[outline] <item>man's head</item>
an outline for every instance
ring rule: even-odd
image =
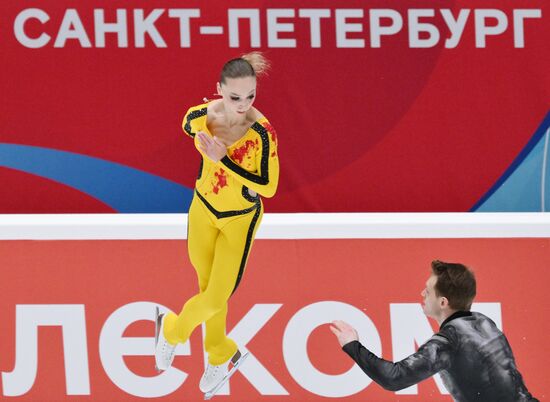
[[[431,263],[432,273],[426,284],[426,287],[422,293],[424,300],[424,313],[429,316],[439,321],[453,312],[461,310],[469,310],[476,294],[476,282],[474,274],[466,266],[456,263],[448,263],[436,260]]]

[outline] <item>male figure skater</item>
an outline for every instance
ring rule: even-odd
[[[402,389],[417,383],[439,372],[446,387],[456,402],[482,401],[486,402],[537,401],[528,391],[516,366],[513,354],[505,335],[497,328],[494,322],[483,314],[469,311],[476,292],[476,281],[472,272],[462,264],[440,262],[436,260],[432,262],[432,272],[421,295],[424,299],[423,311],[426,315],[436,320],[440,326],[440,331],[434,335],[412,355],[396,363],[379,358],[360,344],[356,330],[342,321],[333,321],[331,328],[343,349],[361,368],[372,379],[386,389],[394,391]]]

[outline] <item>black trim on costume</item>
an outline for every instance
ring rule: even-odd
[[[259,197],[259,196],[258,192],[255,197],[250,194],[247,187],[243,185],[242,188],[242,196],[248,201],[253,202],[257,202]]]
[[[268,163],[269,157],[269,138],[267,130],[262,125],[256,122],[250,127],[259,134],[262,142],[262,153],[260,165],[260,176],[252,173],[246,170],[237,164],[227,155],[220,160],[226,167],[245,179],[260,185],[267,185],[269,182]]]
[[[204,160],[202,156],[201,157],[199,169],[198,176],[197,175],[197,180],[199,180],[202,176],[202,175]]]
[[[187,229],[186,238],[188,241],[189,237],[189,216],[187,220],[186,231]],[[191,208],[191,204],[188,211],[188,213]],[[187,243],[187,244],[189,248],[189,243]]]
[[[219,219],[230,217],[247,214],[257,209],[261,206],[258,198],[256,204],[251,207],[242,210],[222,211],[223,212],[217,211],[198,191],[194,191],[198,197],[215,217]]]
[[[203,116],[207,114],[207,107],[204,107],[204,108],[191,112],[187,115],[186,124],[184,125],[184,129],[186,133],[190,136],[194,138],[195,134],[191,130],[191,120],[193,120],[199,117]]]
[[[251,221],[248,231],[245,246],[242,257],[238,275],[236,281],[234,288],[231,295],[235,292],[242,278],[246,264],[251,245],[252,244],[255,227],[261,211],[261,208],[257,208],[257,209]]]

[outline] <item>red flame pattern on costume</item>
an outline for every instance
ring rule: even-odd
[[[242,164],[243,161],[245,157],[249,153],[250,149],[254,149],[254,148],[256,144],[255,142],[251,140],[247,140],[244,145],[234,150],[231,154],[231,158],[236,162],[240,164]]]
[[[225,173],[226,173],[224,169],[220,168],[220,172],[215,172],[215,177],[217,178],[217,182],[213,185],[212,191],[216,194],[218,194],[219,190],[224,187],[228,186],[227,181],[227,177]]]

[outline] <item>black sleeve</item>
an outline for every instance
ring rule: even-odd
[[[356,341],[351,342],[343,346],[343,350],[352,358],[367,375],[384,388],[388,390],[395,391],[408,387],[421,381],[448,367],[451,350],[451,345],[447,338],[440,335],[435,335],[422,346],[421,346],[417,352],[402,360],[395,363],[379,358],[363,346],[360,342]]]

